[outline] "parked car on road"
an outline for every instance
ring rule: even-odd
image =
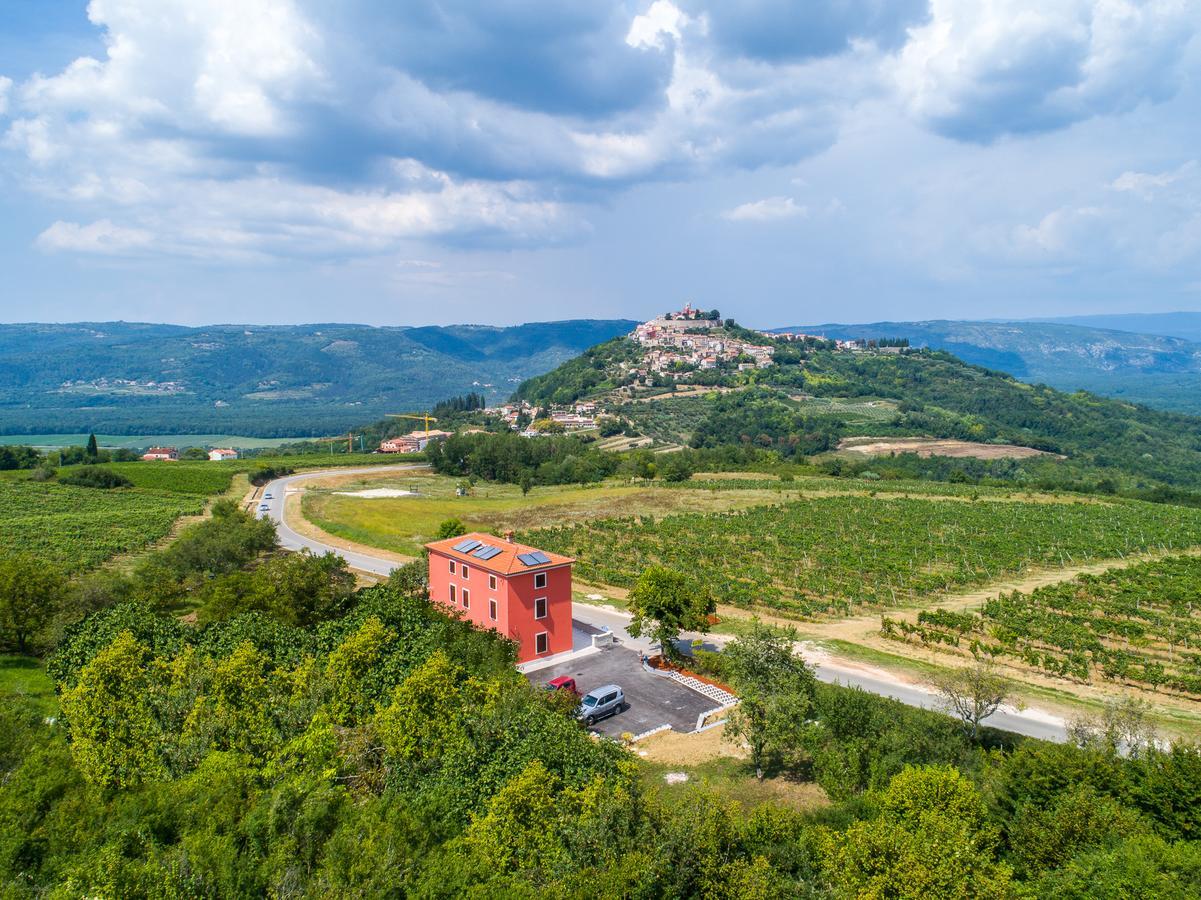
[[[273,499],[273,495],[272,494],[268,492],[263,495],[263,499],[265,500],[269,500]]]
[[[624,693],[621,687],[615,684],[610,684],[589,691],[582,699],[577,716],[589,727],[599,720],[623,711],[627,708],[624,698]]]
[[[565,690],[578,695],[575,679],[569,676],[564,675],[552,679],[545,684],[545,689],[548,691]]]
[[[266,503],[260,503],[258,508],[260,512],[265,512],[269,511],[269,505]]]

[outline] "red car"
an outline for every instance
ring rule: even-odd
[[[559,676],[546,683],[545,687],[547,691],[565,690],[577,695],[579,695],[574,678],[567,676]]]

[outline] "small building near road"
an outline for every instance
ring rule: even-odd
[[[211,448],[208,453],[208,457],[210,461],[225,461],[238,459],[238,451],[230,448]]]
[[[147,452],[142,455],[141,459],[146,461],[165,460],[175,461],[179,459],[179,452],[177,448],[169,447],[152,447]]]
[[[451,432],[435,430],[415,431],[402,436],[383,440],[379,445],[378,452],[383,453],[416,453],[424,450],[431,441],[444,440],[452,434]]]
[[[453,609],[477,627],[494,629],[518,644],[518,662],[522,663],[572,650],[572,559],[514,542],[511,533],[502,539],[485,533],[472,533],[426,544],[429,555],[429,585],[431,601]]]

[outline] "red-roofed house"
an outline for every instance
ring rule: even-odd
[[[149,461],[156,460],[178,460],[179,456],[179,452],[176,448],[156,447],[152,447],[147,452],[142,455],[141,459]]]
[[[477,627],[494,629],[518,644],[518,661],[523,662],[572,650],[572,559],[513,542],[510,534],[503,539],[484,533],[473,533],[425,544],[429,554],[429,583],[431,601],[453,608]]]

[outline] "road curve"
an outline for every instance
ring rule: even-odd
[[[398,564],[393,561],[361,552],[342,549],[305,536],[292,529],[285,520],[285,503],[289,490],[295,491],[299,482],[341,475],[372,474],[382,472],[400,472],[427,467],[422,464],[402,465],[393,465],[319,470],[283,477],[268,483],[256,501],[258,517],[271,519],[275,524],[280,545],[285,549],[296,551],[307,549],[315,553],[331,552],[343,557],[351,568],[387,577]]]
[[[366,553],[343,549],[300,534],[286,523],[284,513],[287,494],[299,482],[333,476],[407,471],[426,467],[420,464],[320,470],[283,477],[269,483],[258,500],[258,516],[269,518],[275,523],[281,547],[294,551],[306,548],[315,553],[331,552],[343,557],[353,569],[386,576],[397,566],[392,561]],[[940,701],[937,695],[922,685],[904,681],[892,673],[839,660],[803,642],[797,649],[814,668],[818,680],[858,687],[870,693],[893,698],[907,705],[938,710]],[[1042,710],[1004,707],[984,721],[988,726],[1040,739],[1062,742],[1067,739],[1065,721]],[[606,627],[620,638],[623,644],[637,650],[650,650],[649,640],[633,638],[626,630],[630,616],[613,608],[575,603],[572,618],[595,627]],[[711,647],[720,648],[732,635],[708,634],[702,638]],[[689,643],[696,635],[686,635],[681,639]]]

